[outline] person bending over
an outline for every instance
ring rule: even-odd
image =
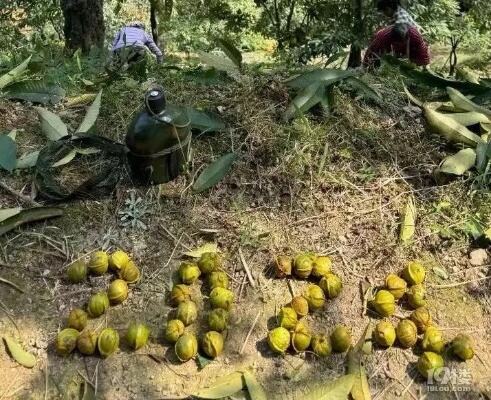
[[[144,60],[147,48],[155,55],[158,63],[163,62],[163,53],[160,48],[156,45],[151,35],[146,33],[144,23],[138,21],[134,21],[121,28],[116,34],[113,41],[111,51],[111,59],[110,63],[113,69],[126,65],[130,66]]]
[[[421,34],[418,26],[414,20],[405,9],[401,7],[400,0],[379,0],[377,3],[377,9],[382,12],[391,19],[391,25],[383,28],[375,34],[366,52],[363,63],[365,67],[376,67],[380,65],[380,58],[385,54],[391,54],[399,58],[407,58],[412,62],[420,66],[427,66],[430,62],[430,58],[428,46]]]

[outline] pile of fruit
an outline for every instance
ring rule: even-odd
[[[298,255],[293,259],[287,256],[278,256],[275,263],[276,269],[276,276],[281,278],[289,276],[294,276],[301,279],[315,278],[319,284],[308,284],[301,296],[295,296],[289,305],[282,307],[277,317],[279,326],[268,333],[268,345],[276,353],[285,353],[290,347],[296,352],[306,351],[310,347],[314,353],[321,357],[329,356],[333,352],[345,352],[352,344],[351,334],[348,328],[342,325],[337,325],[329,337],[323,333],[313,335],[307,323],[303,318],[323,307],[327,299],[334,299],[339,295],[342,289],[342,282],[339,276],[332,272],[332,260],[326,256],[318,256],[308,253]]]
[[[370,304],[371,309],[381,317],[391,317],[395,312],[397,302],[404,302],[414,310],[407,319],[401,319],[395,328],[390,320],[386,319],[379,322],[374,329],[374,340],[380,347],[391,347],[397,341],[402,348],[412,348],[418,343],[418,335],[422,335],[420,344],[423,352],[418,361],[417,366],[418,371],[425,377],[433,374],[435,370],[444,366],[444,360],[442,355],[445,351],[450,355],[464,361],[472,358],[474,354],[472,340],[467,335],[459,334],[447,345],[444,340],[442,333],[433,323],[430,313],[426,307],[424,280],[426,275],[425,267],[419,262],[413,261],[402,271],[401,276],[393,274],[388,275],[385,281],[385,287],[377,292]]]
[[[224,346],[224,339],[222,333],[227,329],[230,309],[233,303],[234,295],[232,291],[228,289],[229,283],[227,274],[224,272],[220,255],[214,252],[207,252],[202,254],[197,263],[189,262],[183,262],[178,270],[180,282],[172,288],[169,299],[172,306],[177,307],[174,311],[174,318],[169,320],[165,329],[165,340],[174,345],[176,355],[181,362],[185,362],[195,357],[198,352],[198,341],[194,333],[186,332],[186,328],[193,324],[198,319],[198,309],[192,298],[191,287],[200,277],[205,278],[210,291],[209,302],[212,309],[207,316],[207,324],[209,329],[202,337],[200,341],[200,349],[207,357],[216,358],[222,353]]]
[[[79,283],[86,280],[88,273],[98,276],[105,274],[109,269],[119,277],[110,283],[107,291],[102,291],[91,296],[85,310],[78,308],[72,310],[69,314],[66,328],[59,332],[56,339],[56,350],[61,355],[67,355],[71,353],[77,348],[80,353],[86,355],[93,355],[97,349],[101,356],[106,357],[112,354],[118,349],[120,340],[118,332],[111,328],[105,328],[99,333],[87,327],[89,318],[98,318],[106,312],[110,305],[116,305],[125,301],[128,295],[128,284],[136,283],[140,278],[140,271],[125,252],[118,250],[109,255],[103,251],[98,251],[92,254],[88,263],[79,260],[71,264],[66,271],[68,280],[73,283]],[[132,348],[137,349],[145,345],[148,339],[150,331],[144,324],[131,323],[127,331],[126,340]]]

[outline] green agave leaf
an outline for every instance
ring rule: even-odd
[[[339,378],[334,381],[322,386],[318,387],[304,395],[294,396],[293,395],[293,399],[298,400],[348,400],[348,397],[352,389],[355,379],[353,375],[349,374]]]
[[[376,102],[380,102],[382,99],[378,93],[372,88],[367,84],[360,79],[352,76],[349,77],[344,80],[348,84],[365,97],[373,100]]]
[[[443,173],[461,176],[467,171],[474,167],[476,163],[476,150],[469,148],[461,150],[452,156],[446,157],[442,162],[438,170],[438,171]]]
[[[469,126],[477,124],[481,124],[491,123],[491,120],[485,115],[478,112],[474,112],[470,112],[458,113],[444,114],[449,118],[464,126]]]
[[[484,86],[469,82],[459,81],[443,78],[429,71],[423,71],[416,69],[414,65],[398,59],[392,56],[386,55],[382,59],[390,65],[399,68],[403,74],[421,84],[435,88],[445,89],[447,87],[452,87],[457,89],[464,93],[469,94],[480,95],[489,92],[489,88]]]
[[[416,215],[417,215],[416,208],[412,195],[408,200],[406,206],[404,214],[402,220],[400,232],[400,240],[403,244],[407,244],[411,240],[415,233]]]
[[[10,172],[15,168],[16,162],[16,156],[17,146],[15,142],[11,137],[6,134],[0,134],[0,167]]]
[[[215,381],[212,386],[202,389],[197,392],[192,394],[192,396],[204,399],[220,399],[234,394],[243,389],[243,377],[242,373],[238,372],[233,372],[233,373],[220,378]]]
[[[491,160],[491,142],[486,142],[488,143],[483,143],[478,145],[476,148],[476,169],[480,172],[478,173],[484,174]]]
[[[240,73],[237,67],[230,59],[219,56],[214,54],[198,51],[199,59],[205,64],[218,70],[226,72],[230,76],[237,81],[240,77]]]
[[[55,141],[63,137],[68,135],[68,131],[67,127],[59,117],[55,114],[43,108],[39,107],[34,107],[38,113],[41,121],[41,126],[42,130],[45,134],[49,140]]]
[[[19,207],[15,207],[17,208],[0,209],[0,222],[1,222],[7,219],[20,213],[23,210]]]
[[[254,375],[250,372],[246,370],[243,374],[244,382],[247,387],[250,399],[253,400],[267,400],[267,396],[263,388],[259,383]]]
[[[76,132],[79,133],[86,133],[92,128],[96,121],[98,117],[101,105],[102,89],[97,95],[93,102],[89,107],[85,116],[81,124]]]
[[[237,157],[235,153],[230,153],[223,156],[216,160],[207,167],[203,171],[195,182],[193,186],[193,190],[198,193],[206,190],[217,184],[228,172],[232,166]]]
[[[44,105],[49,104],[56,104],[64,98],[65,92],[62,88],[56,85],[44,83],[40,81],[27,81],[16,83],[8,87],[5,97],[11,99],[15,99],[27,101],[34,103],[39,103]]]
[[[479,143],[482,143],[482,139],[462,125],[445,115],[433,110],[428,107],[424,107],[424,114],[430,128],[437,133],[443,136],[452,143],[462,143],[474,147]]]
[[[16,164],[15,169],[22,169],[31,168],[35,166],[39,155],[39,151],[35,151],[24,155],[20,158],[17,160]]]
[[[15,361],[21,365],[27,368],[32,368],[36,363],[36,357],[32,354],[24,350],[20,344],[8,336],[4,336],[4,340],[8,349],[10,354]]]
[[[315,83],[322,83],[326,86],[338,82],[351,76],[354,76],[354,72],[336,69],[318,69],[300,75],[292,77],[285,81],[286,85],[292,88],[301,89],[305,88]]]
[[[453,104],[457,107],[467,111],[475,112],[483,114],[491,118],[491,110],[485,108],[475,103],[469,99],[457,90],[451,87],[447,87],[447,92]]]
[[[36,208],[26,209],[15,215],[1,222],[0,223],[0,236],[24,224],[37,221],[59,216],[63,215],[63,210],[59,208],[37,207]]]
[[[287,121],[296,116],[305,113],[321,101],[327,102],[325,95],[325,86],[319,82],[314,82],[299,92],[289,105],[286,110],[284,114],[284,119]]]
[[[216,41],[219,46],[235,65],[240,68],[242,64],[242,54],[237,48],[229,39],[223,38],[216,38]]]
[[[186,111],[190,120],[191,128],[201,131],[201,133],[210,132],[216,132],[225,129],[225,124],[221,118],[216,114],[206,111],[201,111],[187,106]]]
[[[22,76],[27,69],[30,61],[32,57],[32,55],[31,55],[19,65],[7,73],[0,77],[0,90],[4,89],[6,87],[14,82]]]
[[[470,70],[465,67],[458,67],[456,70],[456,76],[458,79],[462,79],[472,83],[479,84],[480,84],[480,79],[479,75],[474,72],[475,71]]]

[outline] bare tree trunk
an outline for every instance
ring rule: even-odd
[[[102,47],[104,43],[104,37],[105,31],[103,9],[103,0],[62,0],[61,5],[64,17],[64,24],[65,44],[66,48],[72,51],[80,49],[85,53],[89,52],[92,46]]]
[[[361,66],[362,62],[361,52],[362,52],[361,44],[363,37],[364,33],[363,8],[362,0],[352,0],[353,26],[352,32],[353,36],[353,41],[351,47],[348,63],[348,68],[355,68]]]
[[[159,45],[158,23],[158,0],[150,0],[150,18],[151,28],[153,39],[157,46]]]

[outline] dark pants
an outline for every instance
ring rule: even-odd
[[[136,46],[126,46],[112,51],[110,59],[106,67],[109,72],[118,73],[122,73],[135,66],[140,66],[141,65],[144,70],[145,66],[146,54],[146,50],[144,47]]]

